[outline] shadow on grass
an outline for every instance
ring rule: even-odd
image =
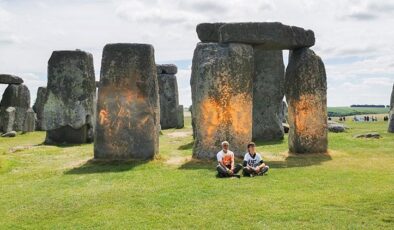
[[[93,144],[91,143],[74,144],[72,143],[48,143],[42,142],[42,143],[34,145],[35,146],[52,146],[61,148],[65,148],[76,147],[88,145]]]
[[[101,173],[122,172],[130,170],[131,170],[136,167],[143,164],[147,163],[147,161],[106,161],[91,159],[84,164],[78,167],[69,170],[64,173],[64,174],[68,175],[77,174],[88,174]]]
[[[315,153],[317,154],[289,154],[284,160],[280,161],[266,160],[266,164],[270,166],[270,168],[287,168],[302,167],[306,167],[315,165],[319,165],[323,162],[327,161],[332,160],[331,156],[328,153],[324,154]],[[196,169],[204,169],[208,170],[215,171],[216,169],[217,162],[213,160],[204,160],[206,161],[200,160],[192,159],[179,167],[179,169],[191,170]],[[238,159],[235,163],[241,163],[242,159]]]
[[[178,147],[178,150],[191,150],[193,148],[194,142],[195,141],[191,141],[190,143],[185,144]]]

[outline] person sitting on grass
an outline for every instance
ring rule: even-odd
[[[218,163],[217,168],[219,178],[220,177],[234,177],[241,178],[239,177],[241,176],[236,174],[242,169],[242,165],[240,164],[235,165],[234,160],[234,154],[233,152],[229,150],[229,143],[226,141],[221,142],[222,150],[217,153],[217,159]]]
[[[243,175],[253,177],[257,175],[263,175],[269,170],[269,166],[265,164],[260,154],[255,152],[255,143],[251,142],[247,145],[248,153],[245,154],[243,164]]]

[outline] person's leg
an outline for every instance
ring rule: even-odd
[[[262,175],[268,172],[269,168],[268,164],[267,166],[266,164],[265,166],[261,168],[259,173],[258,174],[258,175]]]
[[[218,175],[221,177],[227,177],[228,175],[227,171],[224,167],[219,164],[216,168],[218,172]]]
[[[236,174],[244,167],[240,164],[236,164],[233,171],[234,174]]]
[[[243,170],[243,176],[249,177],[254,174],[254,170],[250,169],[246,167],[244,167]]]

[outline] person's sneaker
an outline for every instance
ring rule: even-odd
[[[242,178],[240,177],[242,176],[236,174],[234,175],[232,176],[239,179]]]
[[[261,171],[260,173],[259,171],[259,175],[263,175],[268,172],[269,168],[269,166],[265,166]]]

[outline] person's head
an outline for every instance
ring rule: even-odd
[[[226,151],[229,149],[229,142],[225,141],[224,140],[221,144],[223,150]]]
[[[248,142],[247,148],[249,153],[254,154],[255,154],[255,143],[254,142],[250,142],[249,144]]]

